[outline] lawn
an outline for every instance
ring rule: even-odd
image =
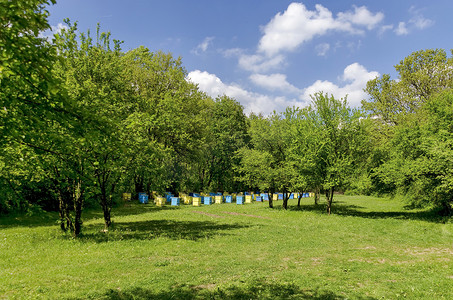
[[[278,299],[453,299],[453,221],[436,218],[430,211],[404,209],[404,204],[396,200],[359,196],[335,196],[332,216],[324,213],[324,203],[315,208],[312,198],[303,199],[301,209],[296,209],[296,200],[289,200],[290,210],[284,211],[279,200],[275,209],[269,209],[266,202],[242,205],[230,204],[216,204],[199,207],[187,206],[158,208],[152,204],[130,204],[113,210],[113,225],[109,233],[103,233],[102,211],[86,211],[83,216],[84,222],[83,235],[77,240],[61,233],[56,222],[58,215],[50,213],[30,216],[1,217],[0,222],[0,298],[23,299]]]

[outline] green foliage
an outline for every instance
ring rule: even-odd
[[[432,50],[432,49],[416,51],[401,61],[395,68],[399,76],[398,80],[392,80],[388,74],[384,74],[381,78],[377,78],[368,82],[365,91],[370,95],[370,100],[362,102],[363,108],[368,111],[372,116],[376,116],[385,123],[398,124],[400,118],[404,118],[404,114],[416,112],[422,104],[432,95],[444,89],[453,87],[453,57],[448,58],[445,51],[441,49]]]
[[[249,126],[247,118],[243,111],[243,106],[233,99],[226,96],[216,98],[210,117],[210,134],[212,135],[211,146],[211,150],[209,159],[210,169],[210,177],[211,183],[207,186],[210,190],[221,191],[227,191],[232,192],[237,190],[240,186],[234,179],[234,172],[233,167],[241,162],[234,154],[237,150],[247,145],[249,140],[248,131]]]
[[[450,90],[453,85],[453,58],[448,58],[444,50],[425,50],[414,52],[403,60],[395,67],[400,77],[398,81],[393,80],[387,75],[369,82],[366,91],[371,95],[371,100],[362,104],[375,119],[369,120],[371,124],[369,134],[374,149],[369,155],[368,162],[365,166],[366,173],[362,173],[363,178],[368,178],[371,183],[369,190],[405,195],[410,205],[425,206],[433,206],[439,209],[442,214],[450,215],[452,211],[451,207],[452,195],[451,185],[449,181],[451,140],[450,134],[451,120],[450,110],[451,104],[451,94]]]
[[[295,138],[295,142],[292,148],[292,152],[299,177],[299,182],[316,191],[325,190],[329,199],[327,209],[329,213],[334,191],[344,187],[362,157],[363,142],[366,137],[360,119],[361,115],[360,111],[348,107],[346,99],[336,100],[333,95],[329,96],[323,93],[316,93],[313,97],[313,104],[299,112]]]

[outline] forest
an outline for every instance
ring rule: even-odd
[[[45,7],[55,0],[25,0],[21,1],[2,1],[0,5],[0,58],[0,215],[41,211],[59,211],[61,229],[77,237],[82,229],[83,209],[90,208],[102,210],[106,230],[111,225],[111,209],[121,203],[122,192],[130,192],[135,200],[139,192],[153,193],[225,192],[258,191],[269,193],[284,193],[283,208],[287,209],[289,193],[309,191],[315,193],[314,202],[325,194],[327,214],[334,213],[333,198],[337,194],[403,197],[408,206],[429,208],[441,215],[452,217],[453,207],[453,54],[444,49],[423,49],[409,54],[394,66],[398,78],[385,74],[368,82],[365,90],[368,96],[359,108],[349,107],[347,99],[318,91],[306,107],[289,107],[284,111],[266,115],[257,113],[245,114],[242,105],[235,99],[222,94],[213,99],[188,80],[182,59],[165,52],[154,52],[144,47],[123,51],[120,42],[98,25],[95,32],[78,32],[77,23],[66,20],[67,28],[50,40],[38,34],[50,28]],[[269,207],[274,206],[270,196]]]

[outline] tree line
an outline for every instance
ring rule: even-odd
[[[334,193],[338,191],[361,194],[380,194],[403,195],[411,205],[429,206],[445,215],[452,215],[453,187],[453,60],[443,49],[423,50],[411,54],[395,66],[399,78],[391,79],[387,73],[367,83],[365,90],[369,96],[360,109],[348,107],[347,98],[340,99],[321,91],[313,95],[311,104],[303,108],[294,107],[265,116],[253,113],[247,116],[239,102],[225,95],[212,99],[189,80],[181,59],[168,53],[153,52],[143,46],[124,52],[119,41],[97,28],[95,33],[77,31],[77,23],[70,23],[50,41],[38,35],[48,28],[46,5],[53,4],[53,0],[15,0],[0,3],[0,109],[1,150],[0,155],[0,214],[39,208],[60,212],[60,228],[77,236],[81,231],[83,208],[98,207],[103,211],[106,231],[111,223],[111,209],[119,200],[122,192],[165,192],[214,191],[219,192],[250,191],[283,192],[283,208],[287,208],[290,192],[313,191],[317,204],[321,194],[325,194],[327,213],[331,213]],[[271,196],[268,206],[273,207]]]

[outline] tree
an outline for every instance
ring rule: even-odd
[[[369,95],[371,99],[362,102],[363,108],[368,111],[370,115],[378,117],[382,122],[390,124],[398,124],[399,118],[408,113],[414,113],[432,95],[444,89],[453,87],[453,57],[448,58],[444,49],[429,49],[415,52],[402,60],[394,67],[399,76],[398,80],[392,80],[389,74],[384,74],[381,78],[377,78],[368,82],[365,90]]]
[[[400,174],[390,175],[394,170],[400,169],[394,167],[395,158],[394,147],[400,148],[404,144],[400,143],[398,147],[395,138],[402,138],[401,142],[406,140],[408,147],[414,146],[417,150],[419,145],[413,142],[420,137],[420,131],[414,129],[419,126],[413,122],[424,123],[424,114],[420,111],[429,100],[440,92],[451,89],[453,85],[453,57],[447,57],[446,52],[441,49],[416,51],[402,60],[395,68],[399,76],[398,80],[392,80],[388,74],[368,82],[365,90],[370,96],[370,100],[362,102],[363,107],[368,114],[369,132],[372,148],[368,157],[368,162],[365,167],[367,174],[363,174],[363,180],[368,182],[368,192],[389,193],[401,193],[406,194],[407,190],[403,188],[398,179]],[[405,134],[413,138],[410,142]]]
[[[285,119],[285,115],[275,113],[268,117],[250,115],[250,131],[251,142],[249,146],[237,151],[242,162],[236,167],[236,171],[240,174],[237,179],[247,184],[251,188],[257,188],[268,192],[269,200],[269,207],[273,208],[273,194],[278,191],[283,192],[283,207],[287,210],[287,204],[290,194],[290,184],[293,171],[289,158],[288,153],[289,146],[291,142],[288,127],[289,121]]]
[[[431,207],[439,211],[441,215],[452,216],[453,188],[452,166],[453,156],[453,94],[450,90],[427,99],[417,113],[408,116],[394,129],[395,133],[391,140],[392,147],[390,151],[389,159],[382,164],[378,170],[378,174],[383,181],[394,185],[397,193],[404,195],[409,203],[415,206],[426,207]]]
[[[300,139],[296,140],[293,154],[300,157],[297,165],[298,173],[304,175],[311,187],[316,189],[321,188],[326,191],[327,205],[327,213],[330,214],[335,190],[344,186],[355,165],[356,157],[356,150],[361,138],[359,134],[360,124],[359,118],[361,115],[359,111],[348,107],[346,99],[337,100],[331,94],[330,98],[327,94],[320,92],[312,96],[312,104],[301,112],[298,131]]]
[[[226,96],[216,98],[213,106],[210,121],[210,132],[212,135],[210,154],[210,179],[211,183],[206,185],[213,190],[220,191],[227,191],[231,192],[238,189],[238,185],[234,179],[233,166],[239,163],[238,158],[234,155],[237,150],[247,145],[249,139],[248,134],[248,121],[243,111],[243,107],[235,100]]]

